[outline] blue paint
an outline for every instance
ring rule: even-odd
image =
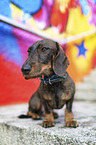
[[[11,14],[10,1],[8,0],[0,0],[0,14],[7,17],[11,18]]]
[[[86,57],[86,52],[87,50],[84,45],[84,41],[81,41],[83,42],[79,45],[76,44],[77,47],[79,51],[78,56],[82,56]]]
[[[2,22],[0,22],[0,53],[5,59],[9,61],[13,61],[15,63],[20,66],[23,60],[22,59],[22,55],[18,44],[13,34],[12,35],[12,31],[13,27],[6,24]]]
[[[37,12],[37,10],[38,12],[41,7],[42,5],[42,0],[10,0],[10,1],[20,8],[26,13],[32,14]]]
[[[79,0],[80,6],[81,4],[82,11],[84,15],[88,15],[89,13],[89,6],[87,0]]]
[[[31,15],[27,13],[23,12],[22,18],[22,22],[25,24],[27,20],[31,18]]]

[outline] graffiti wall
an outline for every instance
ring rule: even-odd
[[[30,0],[26,1],[22,0],[2,0],[0,3],[0,105],[5,105],[7,104],[29,102],[28,101],[31,96],[36,90],[39,87],[40,81],[39,79],[27,80],[24,79],[20,70],[23,63],[27,57],[27,51],[28,47],[32,45],[35,41],[40,40],[46,38],[52,39],[60,43],[64,49],[69,59],[70,63],[68,70],[69,73],[75,82],[83,81],[84,76],[90,74],[91,70],[95,68],[96,64],[96,10],[96,0],[34,0]]]

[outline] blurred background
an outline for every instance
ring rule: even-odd
[[[33,93],[36,91],[40,83],[40,79],[25,80],[23,76],[21,71],[21,67],[24,62],[28,56],[27,51],[29,46],[30,46],[35,42],[42,39],[46,38],[51,39],[60,43],[64,49],[69,59],[70,63],[68,70],[69,73],[76,83],[76,84],[80,83],[82,87],[81,90],[85,88],[86,90],[86,86],[91,83],[94,87],[91,91],[96,95],[96,54],[96,0],[34,0],[30,0],[26,1],[22,0],[2,0],[0,3],[0,106],[3,105],[22,103],[28,102]],[[90,78],[85,82],[85,77]],[[91,88],[92,89],[92,85]]]

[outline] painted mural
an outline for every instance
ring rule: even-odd
[[[31,96],[36,90],[39,87],[40,81],[39,79],[27,80],[24,79],[20,70],[23,63],[27,57],[27,51],[28,47],[32,45],[35,41],[40,40],[45,38],[49,38],[59,42],[63,47],[69,59],[70,63],[68,70],[69,73],[76,82],[83,81],[84,76],[89,74],[96,66],[96,33],[95,35],[96,29],[96,0],[34,0],[30,0],[26,1],[22,0],[2,0],[0,3],[0,105],[4,105],[16,103],[20,103],[27,102]],[[22,26],[25,26],[30,32],[22,30]],[[13,21],[16,25],[11,25]],[[17,24],[20,27],[16,27]]]

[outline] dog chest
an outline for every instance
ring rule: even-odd
[[[42,87],[42,95],[44,100],[46,100],[49,106],[54,109],[58,109],[62,108],[66,101],[65,101],[64,97],[64,93],[62,92],[64,92],[62,88],[62,83],[60,82],[58,83],[56,83],[51,85],[47,85]]]

